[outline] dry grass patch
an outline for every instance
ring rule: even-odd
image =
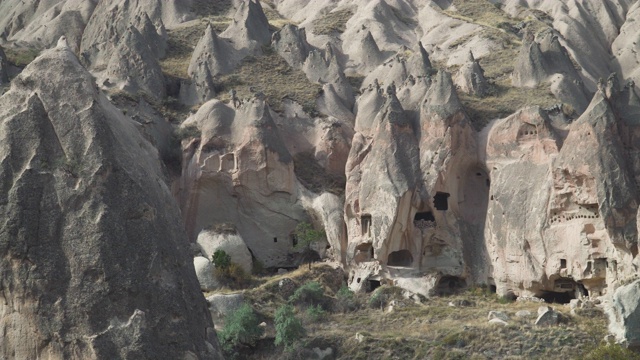
[[[317,193],[325,192],[329,192],[339,196],[343,195],[346,182],[345,176],[341,176],[330,174],[317,162],[313,153],[307,152],[303,153],[300,153],[294,156],[294,167],[296,176],[305,187],[310,190]]]
[[[454,0],[453,3],[455,11],[448,10],[444,12],[452,17],[486,26],[504,28],[516,24],[517,20],[512,18],[498,7],[487,0]]]
[[[14,66],[22,68],[26,66],[30,63],[40,54],[39,50],[31,48],[13,48],[8,47],[4,49],[4,51],[8,62]]]
[[[346,29],[346,24],[349,20],[354,14],[353,8],[344,9],[330,12],[319,18],[313,21],[313,33],[317,35],[332,35],[336,33],[342,34]]]
[[[310,82],[302,71],[292,67],[270,47],[263,47],[263,56],[250,56],[244,59],[240,65],[230,74],[222,76],[216,81],[218,93],[222,95],[222,100],[228,100],[228,94],[230,90],[235,89],[239,98],[250,98],[254,96],[248,88],[252,87],[257,91],[262,91],[266,96],[271,107],[276,111],[282,111],[282,99],[287,98],[295,101],[301,105],[305,111],[313,116],[317,114],[316,107],[316,100],[321,89],[319,85]]]
[[[232,8],[233,4],[231,0],[194,0],[192,7],[193,12],[200,17],[215,16],[222,16],[227,15]]]
[[[475,129],[480,130],[486,126],[491,120],[506,117],[527,106],[533,106],[550,107],[558,102],[549,89],[549,83],[543,83],[534,88],[518,88],[510,86],[510,80],[492,84],[492,93],[488,96],[481,98],[464,94],[460,94],[460,99],[464,106],[470,118]]]

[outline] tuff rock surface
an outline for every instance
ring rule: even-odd
[[[4,220],[0,228],[0,297],[0,358],[143,358],[219,358],[216,338],[204,298],[200,293],[186,244],[177,206],[165,184],[155,149],[139,134],[132,123],[97,90],[94,80],[66,45],[46,51],[25,69],[12,83],[10,90],[0,98],[0,138],[2,201],[0,211]]]

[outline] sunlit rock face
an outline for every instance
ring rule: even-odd
[[[3,221],[0,227],[0,357],[9,359],[118,358],[187,358],[220,359],[215,331],[197,280],[177,205],[166,185],[156,150],[137,130],[133,121],[116,108],[97,89],[91,74],[84,69],[64,40],[57,47],[46,51],[29,65],[12,83],[9,91],[0,98],[0,183],[2,187],[0,206]]]

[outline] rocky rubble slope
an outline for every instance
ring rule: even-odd
[[[0,3],[1,45],[7,49],[7,67],[0,63],[0,76],[20,73],[19,56],[52,46],[61,34],[96,80],[96,85],[137,123],[136,127],[156,146],[171,173],[171,190],[178,203],[190,242],[221,235],[218,230],[232,226],[234,247],[252,255],[253,263],[272,268],[297,266],[295,227],[303,221],[326,230],[327,243],[317,244],[318,256],[334,258],[346,269],[350,288],[362,291],[388,282],[427,296],[474,284],[486,284],[501,295],[534,296],[550,299],[605,296],[637,276],[640,163],[637,159],[640,116],[635,37],[638,3],[630,0],[541,1],[537,0],[349,0],[327,1],[294,0],[172,1],[8,1]],[[211,268],[209,255],[196,248],[199,273]],[[168,120],[176,130],[171,137]]]

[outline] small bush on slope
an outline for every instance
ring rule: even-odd
[[[225,321],[225,326],[219,333],[220,342],[224,352],[232,356],[240,346],[254,346],[259,338],[263,335],[263,330],[259,325],[259,321],[251,306],[247,304],[243,304],[240,308],[228,315]]]

